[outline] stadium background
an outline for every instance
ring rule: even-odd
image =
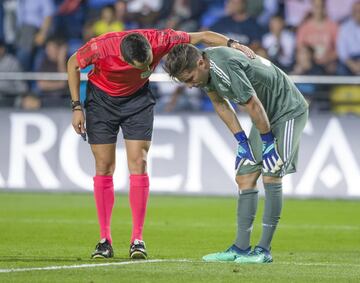
[[[224,1],[175,1],[147,0],[117,1],[113,0],[65,1],[48,0],[28,1],[5,0],[0,7],[0,85],[1,127],[0,154],[0,188],[10,190],[91,190],[92,160],[88,145],[73,133],[70,124],[69,97],[66,79],[66,60],[80,46],[92,37],[110,31],[116,31],[134,28],[169,28],[185,30],[189,32],[208,29],[222,33],[251,47],[259,54],[271,60],[291,75],[310,103],[310,119],[303,137],[298,174],[285,178],[285,194],[292,196],[312,196],[349,198],[360,196],[360,190],[356,185],[360,178],[358,125],[360,109],[359,69],[347,67],[347,61],[351,58],[359,66],[360,45],[351,39],[358,38],[360,18],[360,4],[356,0],[339,1],[323,0],[255,1],[234,0]],[[220,194],[235,194],[232,168],[234,142],[225,128],[216,118],[210,102],[201,90],[187,89],[170,81],[160,66],[151,78],[151,85],[157,97],[157,102],[154,141],[150,154],[150,172],[153,192]],[[121,140],[118,146],[118,166],[116,176],[117,190],[127,191],[127,174]],[[322,37],[313,21],[323,14]],[[87,69],[82,75],[82,100],[85,94]],[[244,116],[240,120],[249,127],[248,118]],[[310,50],[311,56],[303,55]],[[357,24],[357,29],[348,29]]]

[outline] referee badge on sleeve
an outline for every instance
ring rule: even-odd
[[[146,71],[141,73],[140,78],[141,76],[141,80],[142,79],[148,78],[152,73],[152,70],[148,70]]]

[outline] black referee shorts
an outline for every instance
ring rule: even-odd
[[[149,88],[148,83],[131,96],[123,97],[114,97],[109,95],[88,81],[87,86],[87,96],[85,102],[86,124],[88,139],[90,144],[109,144],[116,143],[120,126],[121,127],[124,139],[133,140],[145,140],[150,141],[152,137],[154,114],[153,110],[155,103],[155,99]]]

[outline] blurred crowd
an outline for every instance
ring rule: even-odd
[[[221,33],[251,47],[258,54],[269,59],[289,74],[298,75],[360,75],[360,0],[130,0],[2,0],[0,8],[0,72],[18,72],[22,71],[49,72],[66,72],[66,59],[89,39],[107,32],[141,28],[169,28],[191,32],[202,30],[210,30]],[[66,81],[39,80],[35,82],[28,82],[12,80],[0,80],[0,105],[21,107],[27,109],[38,109],[39,107],[68,106],[68,93]],[[197,110],[210,110],[211,106],[198,90],[189,90],[171,83],[152,84],[158,96],[158,111]],[[303,85],[302,91],[309,94],[317,90],[315,86]],[[157,72],[163,72],[162,68],[158,68]]]

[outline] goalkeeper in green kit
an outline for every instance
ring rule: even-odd
[[[174,47],[168,55],[164,67],[171,77],[176,79],[190,87],[199,87],[205,90],[212,102],[216,112],[236,138],[238,145],[235,167],[237,171],[236,180],[239,190],[237,212],[237,232],[235,242],[225,251],[207,255],[202,258],[206,261],[234,261],[238,263],[268,263],[273,261],[271,253],[271,242],[281,214],[282,204],[282,177],[287,174],[295,172],[298,156],[300,137],[308,118],[308,105],[302,95],[287,75],[269,61],[259,56],[254,59],[247,58],[244,54],[234,49],[223,47],[208,48],[202,51],[190,44],[182,44]],[[257,245],[252,250],[250,244],[250,238],[257,209],[258,197],[258,190],[255,183],[261,174],[265,190],[265,205],[262,224],[262,235]],[[243,106],[253,122],[253,126],[248,136],[244,132],[234,110],[229,102]],[[235,42],[230,39],[228,44]]]

